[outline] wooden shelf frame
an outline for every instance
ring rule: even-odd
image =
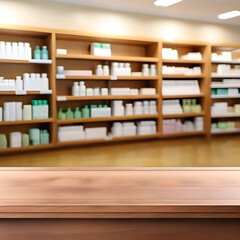
[[[23,27],[8,25],[0,25],[0,33],[3,33],[5,40],[8,36],[10,41],[14,41],[14,37],[21,38],[24,42],[31,41],[32,48],[38,43],[43,43],[48,46],[49,54],[53,64],[36,64],[21,60],[12,60],[0,59],[0,63],[14,70],[15,76],[22,74],[19,66],[30,69],[29,70],[38,68],[48,73],[51,92],[53,93],[46,96],[50,102],[50,114],[51,118],[43,120],[22,121],[14,122],[0,122],[0,126],[9,129],[9,133],[13,126],[26,126],[26,130],[31,125],[48,124],[51,136],[50,144],[46,146],[30,146],[27,148],[0,150],[0,154],[20,151],[55,148],[64,146],[89,144],[100,142],[118,142],[127,140],[132,141],[144,139],[155,139],[179,137],[200,135],[211,136],[211,102],[216,100],[211,98],[211,67],[215,68],[218,62],[211,62],[211,53],[222,46],[227,47],[240,48],[240,44],[224,44],[214,45],[202,42],[166,42],[157,39],[128,37],[109,35],[88,33],[66,30]],[[117,138],[110,141],[102,140],[90,140],[74,142],[59,143],[57,138],[58,126],[78,123],[87,124],[108,124],[114,121],[126,121],[143,120],[145,119],[155,119],[157,123],[157,134],[148,136],[138,136]],[[89,102],[89,106],[93,102],[117,100],[117,99],[126,101],[143,100],[152,99],[157,101],[158,114],[154,115],[130,116],[102,118],[75,119],[61,121],[57,119],[57,108],[62,104],[69,105]],[[135,77],[131,76],[127,77],[117,77],[117,81],[111,81],[111,76],[66,76],[66,78],[56,79],[56,68],[60,63],[67,66],[75,65],[76,67],[80,60],[83,65],[83,69],[88,69],[88,64],[90,64],[89,70],[93,70],[92,66],[105,61],[111,61],[130,62],[134,68],[133,71],[139,71],[143,63],[153,63],[157,65],[158,76],[154,77]],[[69,96],[70,85],[77,80],[84,80],[88,84],[103,85],[108,87],[115,84],[120,84],[132,86],[154,86],[157,90],[157,95],[117,96],[95,96],[77,97]],[[162,120],[168,118],[192,118],[197,116],[203,116],[205,120],[204,123],[204,131],[196,132],[186,132],[164,135],[162,133]],[[162,83],[163,79],[187,79],[185,80],[195,79],[199,81],[201,94],[162,96]],[[164,99],[182,99],[185,98],[198,98],[204,110],[200,113],[167,114],[162,114],[162,103]],[[192,51],[201,51],[203,56],[202,61],[180,60],[168,60],[162,59],[162,47],[170,47],[174,49],[178,49],[180,56]],[[162,64],[182,66],[198,65],[202,67],[202,75],[170,75],[162,74]],[[112,57],[93,56],[89,54],[89,45],[93,42],[111,43],[112,49]],[[14,91],[0,92],[0,99],[5,97],[9,100],[11,97],[15,101],[23,99],[25,95],[16,95]],[[31,91],[26,94],[27,98],[44,98],[45,95],[38,92]],[[65,47],[68,51],[68,55],[57,55],[55,49]],[[67,94],[62,94],[57,91],[66,83]],[[57,100],[57,96],[65,96],[67,101],[61,101]],[[235,64],[235,61],[224,63]]]

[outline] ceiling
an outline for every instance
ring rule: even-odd
[[[71,4],[76,4],[84,6],[123,11],[138,13],[143,13],[153,15],[172,17],[187,19],[205,21],[212,22],[216,22],[229,24],[240,25],[240,17],[235,18],[227,20],[218,20],[217,16],[222,13],[229,11],[236,10],[240,10],[240,0],[184,0],[181,2],[171,6],[167,7],[157,7],[153,4],[154,0],[50,0],[57,2],[63,2]]]

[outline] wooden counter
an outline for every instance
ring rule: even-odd
[[[140,169],[62,168],[0,168],[0,240],[7,240],[54,239],[58,240],[97,239],[165,239],[169,240],[192,239],[226,239],[231,240],[240,238],[240,169],[175,169]]]

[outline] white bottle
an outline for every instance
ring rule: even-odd
[[[118,74],[120,76],[125,76],[126,74],[125,75],[125,70],[124,63],[119,63],[119,67]]]
[[[6,42],[6,59],[12,59],[12,49],[11,42]]]
[[[9,102],[9,121],[16,121],[16,102]]]
[[[22,60],[26,59],[25,58],[24,50],[24,46],[23,42],[19,42],[18,45],[18,58]]]
[[[0,122],[3,121],[3,109],[4,108],[0,107]]]
[[[6,59],[6,45],[4,41],[0,41],[0,59]]]
[[[150,76],[156,76],[157,74],[156,65],[155,64],[151,64],[150,67]]]
[[[3,117],[4,121],[10,121],[10,106],[9,102],[4,102],[4,112]]]
[[[24,58],[27,60],[31,60],[32,58],[32,51],[30,45],[30,43],[24,43]]]
[[[84,81],[80,81],[79,92],[79,96],[86,96],[86,87]]]
[[[125,70],[126,76],[131,76],[131,68],[130,63],[125,63]]]
[[[12,59],[18,59],[18,46],[17,42],[13,42],[12,45]]]
[[[105,76],[109,76],[109,66],[108,65],[104,65],[103,68],[103,70],[102,75]]]
[[[100,91],[99,88],[94,88],[93,91],[93,95],[95,96],[99,96],[100,95]]]
[[[16,79],[16,83],[15,90],[18,91],[22,91],[23,89],[23,82],[21,78],[21,76],[17,76]]]
[[[143,64],[142,71],[142,75],[145,76],[149,76],[150,75],[150,71],[149,66],[148,64]]]
[[[103,74],[103,72],[102,65],[98,64],[100,65],[97,65],[96,72],[97,77],[98,76],[102,76]]]
[[[16,121],[21,121],[22,119],[22,102],[16,102]]]
[[[125,115],[129,116],[133,115],[133,104],[126,104],[125,113]]]
[[[23,76],[23,81],[24,89],[25,91],[29,91],[30,89],[30,77],[29,73],[24,73]]]
[[[117,62],[113,62],[111,66],[111,75],[114,76],[118,76],[118,63]]]
[[[143,101],[143,114],[145,115],[149,115],[150,113],[150,106],[149,101]]]
[[[79,96],[80,92],[80,88],[79,87],[78,82],[74,82],[73,86],[72,87],[72,96]]]
[[[30,90],[32,91],[36,91],[36,74],[34,73],[30,73]]]
[[[36,84],[35,88],[39,91],[41,91],[41,77],[39,73],[36,73],[35,78],[36,76],[35,80],[35,84]]]
[[[41,86],[41,90],[44,91],[48,91],[49,89],[49,79],[47,77],[47,73],[42,73]]]
[[[32,120],[32,105],[24,105],[23,108],[23,115],[22,113],[23,117],[23,120]]]

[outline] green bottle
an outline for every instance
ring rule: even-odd
[[[30,143],[29,138],[29,134],[27,134],[23,133],[22,136],[22,146],[29,146],[29,141]]]
[[[40,144],[49,144],[49,134],[47,130],[45,129],[46,130],[41,130],[40,137]]]
[[[76,119],[80,119],[81,117],[81,112],[79,111],[79,107],[77,107],[75,108],[74,117]]]
[[[67,108],[66,115],[66,119],[73,119],[74,117],[74,115],[71,109],[72,108]]]
[[[49,58],[48,53],[47,46],[43,46],[41,53],[41,59],[44,60],[48,60]]]
[[[0,134],[0,149],[6,149],[7,147],[7,139],[5,134]]]
[[[39,46],[36,46],[36,48],[34,52],[34,59],[41,59],[41,49],[40,51]]]
[[[39,119],[38,116],[39,115],[38,108],[38,100],[33,100],[31,101],[32,109],[32,119]]]
[[[90,116],[90,111],[87,105],[86,104],[82,110],[82,117],[85,118],[89,118]]]
[[[66,117],[65,113],[64,113],[62,108],[59,108],[58,115],[58,119],[61,120],[65,120],[66,118]]]

